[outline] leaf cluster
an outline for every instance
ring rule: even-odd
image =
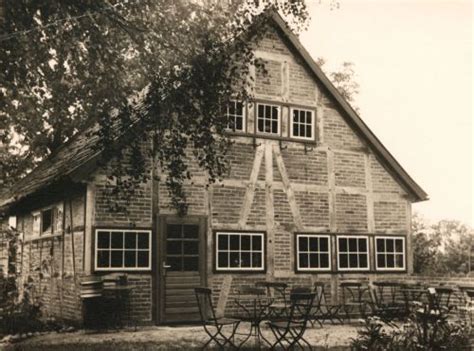
[[[3,30],[7,33],[19,33],[3,41],[0,56],[0,115],[5,121],[3,140],[12,154],[28,166],[19,168],[25,172],[46,157],[53,154],[76,134],[87,130],[99,136],[98,148],[102,153],[102,166],[106,169],[110,180],[110,199],[115,202],[115,209],[122,211],[141,185],[152,177],[147,166],[157,164],[172,197],[174,205],[181,214],[186,212],[186,201],[183,183],[190,177],[188,149],[212,182],[223,175],[227,167],[224,156],[231,144],[226,133],[227,122],[223,115],[223,109],[232,98],[251,102],[251,65],[257,65],[252,49],[267,28],[269,8],[273,8],[281,12],[295,30],[303,29],[308,17],[305,1],[245,0],[228,2],[175,0],[122,0],[98,2],[89,0],[55,1],[6,0],[6,20]],[[4,168],[14,173],[5,161]]]

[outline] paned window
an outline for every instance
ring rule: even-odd
[[[194,224],[167,224],[166,249],[166,262],[169,267],[168,271],[199,271],[199,226]]]
[[[264,104],[257,104],[257,132],[262,133],[275,134],[280,135],[280,108],[279,106]]]
[[[264,233],[230,232],[216,232],[216,271],[264,271],[264,252],[265,247],[264,238]]]
[[[227,107],[226,115],[228,120],[228,129],[235,131],[245,131],[245,110],[242,102],[238,101],[231,101]]]
[[[308,271],[312,270],[319,271],[327,271],[331,269],[330,246],[330,237],[326,235],[304,234],[297,234],[297,271]]]
[[[95,269],[99,271],[104,270],[110,271],[131,270],[149,270],[151,267],[151,231],[147,230],[137,230],[97,229],[96,232]]]
[[[386,237],[375,237],[376,261],[376,270],[405,270],[405,237],[392,237],[388,236]]]
[[[299,109],[292,109],[291,134],[291,136],[295,138],[308,139],[313,139],[314,122],[313,115],[314,117],[313,111],[309,110]]]
[[[369,270],[368,240],[368,236],[337,236],[338,266],[338,270]]]

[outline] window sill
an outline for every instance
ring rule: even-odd
[[[231,131],[226,133],[230,136],[245,137],[247,137],[257,139],[267,139],[280,141],[291,142],[315,146],[318,144],[317,141],[308,139],[295,138],[291,137],[284,137],[279,135],[263,134],[248,133],[244,132]]]
[[[50,239],[63,236],[62,232],[57,234],[52,234],[36,235],[32,237],[24,239],[23,241],[24,243],[31,242],[39,241],[44,240]]]

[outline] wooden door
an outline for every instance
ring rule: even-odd
[[[199,312],[193,288],[206,285],[205,234],[206,227],[204,218],[185,218],[163,217],[160,224],[161,247],[161,254],[158,262],[160,266],[158,270],[160,274],[160,322],[165,323],[197,321],[199,317]]]

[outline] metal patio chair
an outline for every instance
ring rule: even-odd
[[[366,309],[368,302],[366,299],[366,294],[368,289],[364,287],[362,283],[357,281],[347,281],[339,283],[340,285],[342,296],[342,309],[344,312],[346,317],[346,321],[350,322],[351,317],[358,316],[364,318],[366,314]]]
[[[259,281],[254,285],[257,287],[261,287],[265,288],[267,293],[267,297],[272,299],[273,303],[269,307],[269,313],[268,318],[272,320],[276,320],[287,313],[288,304],[286,290],[288,288],[288,284],[281,282],[263,281]]]
[[[462,317],[466,318],[469,322],[470,326],[473,327],[474,325],[474,317],[473,319],[474,313],[474,285],[469,286],[460,286],[458,287],[461,293],[460,299],[461,303],[461,306],[459,306],[458,310]]]
[[[279,346],[284,350],[289,350],[298,345],[300,348],[305,349],[304,343],[311,351],[312,348],[309,342],[303,338],[305,332],[311,315],[311,311],[315,297],[315,293],[309,291],[309,289],[304,288],[302,289],[293,289],[290,295],[290,304],[288,316],[283,318],[279,321],[269,322],[267,324],[274,335],[276,340],[271,347],[272,351]]]
[[[383,290],[377,289],[377,287],[372,284],[369,284],[368,289],[370,299],[368,303],[370,308],[370,314],[379,318],[388,325],[393,326],[397,325],[392,321],[395,319],[401,319],[405,312],[405,305],[396,303],[395,299],[391,297],[387,300],[384,294]]]
[[[202,325],[209,338],[209,339],[201,348],[203,351],[211,342],[215,342],[219,349],[224,350],[226,346],[237,349],[239,348],[234,343],[234,337],[240,322],[240,320],[222,317],[217,317],[215,311],[212,301],[212,290],[207,288],[194,288],[197,301]],[[224,327],[231,327],[230,335],[224,334]]]
[[[328,303],[326,298],[325,291],[325,282],[314,282],[314,291],[316,295],[315,300],[312,318],[321,324],[328,319],[332,324],[337,324],[333,321],[336,320],[341,324],[343,324],[343,320],[341,318],[339,314],[341,308],[341,304],[336,304]]]

